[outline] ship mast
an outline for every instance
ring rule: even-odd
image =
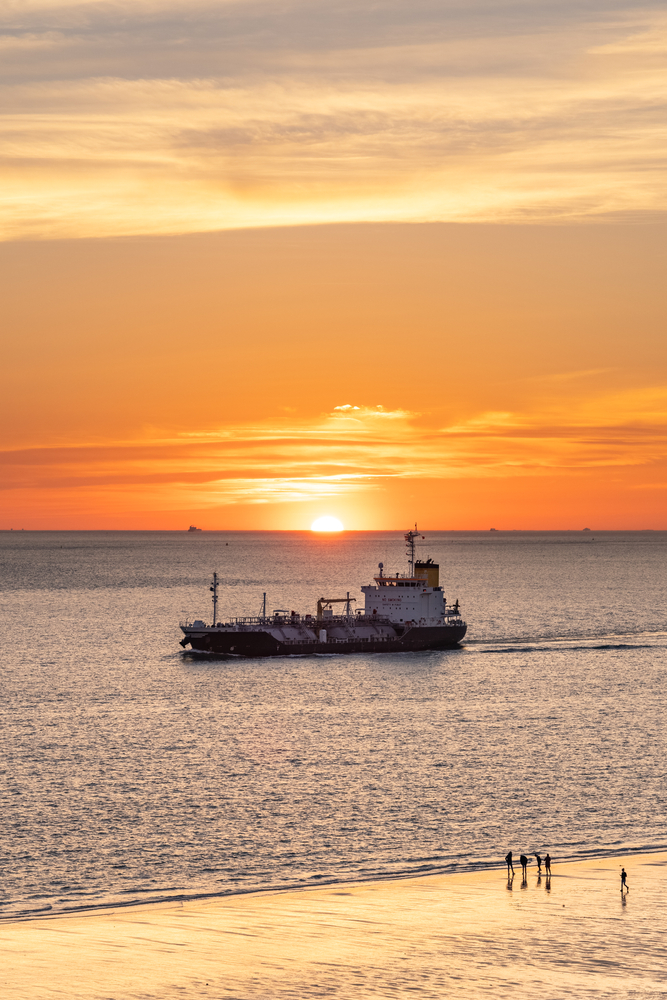
[[[420,534],[417,528],[417,524],[415,522],[415,528],[413,532],[412,530],[405,534],[406,547],[408,552],[408,559],[410,571],[409,576],[414,578],[415,550],[415,539],[419,537]]]
[[[218,579],[217,574],[215,571],[213,574],[213,585],[209,588],[213,595],[212,599],[213,609],[213,627],[215,627],[217,620],[218,589]]]

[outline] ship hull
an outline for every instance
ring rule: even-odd
[[[182,646],[190,645],[192,654],[213,655],[222,658],[248,658],[324,654],[386,653],[446,649],[456,647],[464,637],[467,629],[465,623],[447,625],[417,626],[406,629],[404,633],[360,639],[329,639],[325,642],[302,639],[285,641],[264,630],[237,631],[209,628],[201,630],[183,629],[185,635]]]

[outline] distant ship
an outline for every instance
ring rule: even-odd
[[[365,599],[365,608],[352,614],[351,605],[357,600],[348,594],[343,598],[322,598],[317,602],[317,615],[301,615],[281,609],[266,615],[266,594],[262,614],[257,617],[233,618],[223,622],[217,620],[219,576],[214,572],[212,584],[213,621],[209,626],[201,619],[183,622],[180,626],[184,636],[180,644],[195,653],[224,657],[262,657],[321,653],[398,652],[452,648],[466,635],[467,627],[461,616],[458,600],[448,606],[439,583],[439,565],[430,559],[423,561],[415,560],[415,539],[420,536],[416,527],[405,535],[408,551],[409,573],[385,577],[382,562],[373,585],[360,587]],[[334,615],[333,604],[345,604],[345,614]]]
[[[193,525],[189,525],[188,532],[193,532],[202,531],[202,529],[197,527]]]

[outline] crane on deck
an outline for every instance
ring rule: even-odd
[[[324,617],[323,613],[325,606],[329,606],[335,603],[344,603],[347,605],[346,612],[347,616],[350,617],[350,606],[351,602],[355,602],[356,598],[350,598],[350,595],[348,591],[346,598],[340,598],[330,599],[320,598],[317,603],[317,618],[320,619]]]

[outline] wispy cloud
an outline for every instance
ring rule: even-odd
[[[568,220],[665,211],[663,128],[665,112],[664,68],[659,57],[666,37],[664,11],[647,5],[639,12],[611,2],[545,4],[532,0],[516,3],[327,3],[311,0],[279,4],[266,0],[195,4],[165,2],[61,4],[47,1],[9,4],[0,17],[0,124],[4,238],[185,231],[338,221],[431,220]]]
[[[482,412],[457,425],[430,429],[417,414],[349,403],[316,421],[293,421],[279,426],[250,425],[218,431],[114,444],[7,451],[1,454],[2,481],[10,509],[13,505],[9,494],[22,495],[27,491],[37,505],[41,493],[62,498],[76,496],[76,503],[107,510],[115,505],[150,510],[200,509],[252,504],[302,503],[317,499],[370,494],[384,487],[388,480],[438,480],[576,475],[585,471],[664,466],[667,456],[667,387],[574,400],[546,402],[539,412]]]

